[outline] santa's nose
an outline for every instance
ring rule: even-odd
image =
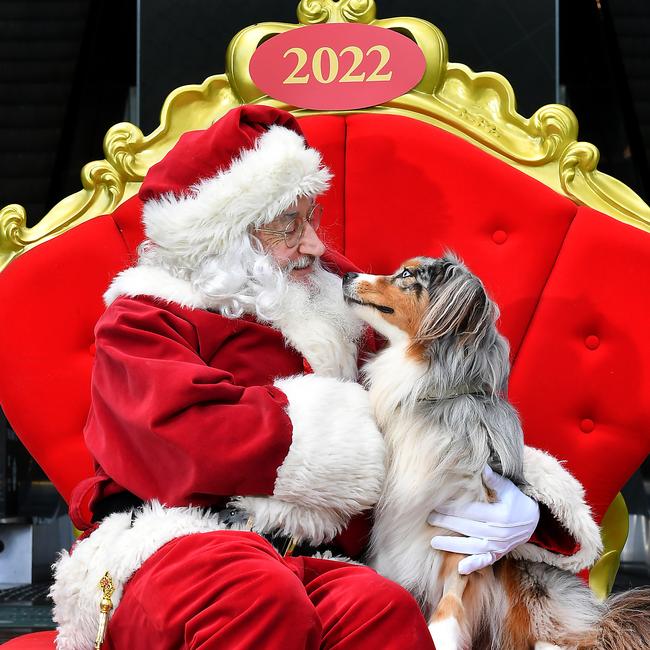
[[[319,257],[325,252],[325,247],[311,224],[307,223],[301,238],[299,246],[299,252],[302,254],[306,254]]]

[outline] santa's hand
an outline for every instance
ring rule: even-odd
[[[434,536],[431,541],[431,546],[438,550],[469,555],[458,564],[459,573],[468,574],[491,565],[516,547],[528,541],[536,529],[539,519],[539,505],[526,495],[508,479],[494,472],[487,465],[483,473],[484,484],[496,493],[496,503],[477,502],[461,505],[440,506],[428,516],[427,521],[430,525],[447,529],[463,535],[463,537],[445,536]]]

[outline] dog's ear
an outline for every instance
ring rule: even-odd
[[[476,343],[482,339],[496,319],[495,306],[489,299],[481,282],[476,276],[466,272],[454,272],[445,274],[441,282],[435,284],[430,293],[430,302],[419,329],[418,339],[425,343],[448,336],[457,337],[460,344]]]

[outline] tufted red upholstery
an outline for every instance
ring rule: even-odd
[[[457,251],[482,278],[502,309],[501,328],[511,342],[514,365],[510,395],[521,412],[528,442],[554,452],[583,482],[598,519],[650,448],[650,338],[646,333],[650,304],[646,298],[650,277],[650,235],[572,202],[457,137],[422,122],[403,117],[363,114],[308,117],[301,121],[311,145],[321,150],[335,174],[335,183],[325,198],[324,238],[368,271],[387,272],[407,257],[420,254],[439,255],[446,247]],[[10,422],[64,496],[92,469],[80,435],[88,405],[93,325],[102,310],[101,296],[113,274],[129,264],[141,236],[138,199],[132,199],[110,216],[94,219],[16,259],[0,276],[0,304],[10,307],[12,318],[0,320],[0,400]],[[11,647],[36,647],[17,643]]]
[[[455,136],[413,120],[400,117],[355,115],[347,118],[346,205],[345,253],[363,268],[381,272],[391,272],[406,258],[420,254],[440,255],[447,247],[455,250],[486,283],[494,298],[503,307],[502,330],[509,339],[515,355],[524,332],[576,209],[573,203]]]
[[[66,499],[77,481],[93,472],[90,459],[83,446],[81,431],[89,407],[89,385],[93,354],[94,324],[103,310],[102,293],[114,274],[129,263],[129,254],[124,240],[110,215],[83,224],[14,261],[0,276],[0,302],[12,316],[0,320],[0,336],[3,343],[0,353],[0,401],[5,414],[25,445]]]
[[[587,208],[580,207],[568,233],[518,355],[511,378],[511,397],[523,416],[524,427],[529,443],[547,449],[560,458],[566,458],[572,471],[587,488],[589,500],[598,518],[602,516],[615,495],[648,454],[650,430],[650,341],[647,331],[650,313],[650,302],[647,298],[650,275],[650,236]]]

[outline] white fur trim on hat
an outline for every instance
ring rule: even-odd
[[[278,470],[272,497],[239,497],[234,505],[254,515],[254,531],[278,532],[317,544],[329,540],[342,530],[352,516],[372,507],[379,497],[385,474],[385,450],[383,438],[373,419],[367,392],[358,384],[321,376],[307,375],[278,380],[274,384],[288,396],[288,411],[293,427],[293,440],[287,456]]]
[[[569,556],[559,555],[551,551],[529,543],[520,546],[511,552],[512,557],[533,561],[546,563],[575,573],[593,565],[602,551],[602,542],[599,528],[592,516],[590,508],[586,502],[584,488],[554,457],[544,451],[526,446],[524,453],[524,479],[529,483],[521,489],[532,498],[548,507],[555,519],[570,533],[580,546],[577,552]]]
[[[176,257],[182,259],[201,254],[216,254],[224,251],[250,227],[258,227],[271,221],[294,203],[299,197],[313,197],[328,189],[331,173],[323,164],[319,152],[309,147],[301,136],[290,129],[275,125],[257,139],[253,148],[243,151],[227,170],[219,172],[215,177],[200,181],[180,197],[171,193],[146,201],[143,210],[143,220],[147,238]]]
[[[57,650],[87,650],[93,647],[99,621],[99,605],[101,597],[99,581],[107,570],[114,582],[115,591],[112,598],[114,612],[122,597],[124,587],[130,578],[150,556],[172,539],[190,534],[223,530],[227,527],[219,523],[218,516],[197,508],[185,507],[166,508],[154,501],[135,511],[133,517],[131,512],[117,513],[108,516],[90,536],[76,543],[71,554],[64,550],[54,566],[54,583],[49,592],[54,602],[53,617],[58,627],[56,642]]]

